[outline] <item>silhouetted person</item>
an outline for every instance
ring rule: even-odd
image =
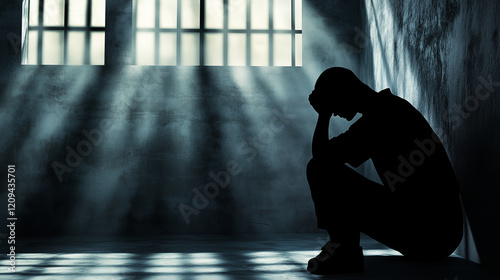
[[[392,94],[388,88],[377,93],[358,79],[351,71],[344,68],[329,68],[320,75],[309,98],[310,103],[319,115],[312,141],[312,158],[307,167],[307,175],[319,228],[327,230],[330,239],[317,257],[310,260],[307,269],[313,274],[327,274],[364,271],[363,250],[360,246],[360,231],[411,259],[423,261],[446,258],[455,250],[462,238],[462,213],[457,180],[443,145],[426,120],[409,102]],[[332,114],[351,121],[357,113],[363,114],[346,132],[329,140],[329,124]],[[372,161],[383,185],[367,179],[345,164],[357,167],[368,159]]]

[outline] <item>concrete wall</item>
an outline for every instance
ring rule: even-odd
[[[359,52],[355,28],[359,23],[359,1],[304,1],[304,26],[303,67],[152,67],[130,66],[130,28],[130,5],[124,5],[122,0],[107,0],[106,66],[21,66],[20,38],[22,9],[20,1],[3,1],[0,8],[1,25],[0,126],[2,133],[0,140],[0,166],[15,164],[17,168],[16,206],[19,219],[17,234],[117,234],[307,232],[316,230],[313,208],[305,176],[305,166],[310,157],[310,143],[317,115],[306,101],[316,78],[325,68],[340,64],[357,71]],[[188,225],[178,209],[182,204],[185,212],[190,213]],[[206,186],[211,197],[206,200],[199,195]],[[6,189],[1,188],[0,199],[6,202]],[[5,220],[5,214],[2,210],[0,217]]]
[[[414,104],[427,118],[444,140],[461,184],[464,205],[471,226],[459,251],[463,255],[491,266],[500,261],[498,207],[500,174],[498,116],[499,60],[499,22],[495,17],[499,12],[498,1],[400,1],[366,0],[360,2],[345,0],[328,1],[304,0],[304,68],[232,67],[149,67],[129,66],[130,6],[119,0],[108,0],[108,29],[106,35],[106,66],[20,66],[22,33],[22,1],[3,1],[0,8],[0,64],[0,127],[3,134],[0,138],[0,165],[17,164],[17,234],[213,233],[296,232],[315,231],[314,214],[303,169],[310,156],[310,141],[316,117],[306,100],[317,76],[327,67],[340,66],[351,68],[377,90],[388,87]],[[213,177],[231,181],[207,202],[195,194],[218,182]],[[188,226],[177,208],[183,203],[195,211]],[[333,134],[339,134],[349,124],[335,120]],[[60,181],[54,170],[54,161],[61,171],[66,170]],[[1,188],[0,199],[6,202],[6,190]],[[79,160],[72,151],[88,154]],[[370,164],[363,167],[367,175],[371,174]]]
[[[500,100],[497,95],[500,90],[499,46],[500,20],[497,16],[500,12],[500,1],[400,1],[366,0],[362,2],[362,19],[368,41],[363,52],[360,68],[364,79],[377,90],[391,88],[393,92],[405,98],[421,111],[444,141],[461,185],[463,203],[471,228],[466,232],[465,239],[458,252],[468,258],[492,267],[500,264],[500,222],[498,218],[500,193],[500,150],[498,146],[500,139],[499,123],[500,119]],[[474,244],[478,247],[476,256]]]

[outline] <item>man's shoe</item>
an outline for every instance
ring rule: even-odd
[[[322,250],[316,257],[309,260],[307,270],[312,274],[324,275],[342,273],[355,273],[364,272],[364,258],[362,248],[361,246],[353,247],[348,247],[328,241],[322,248]]]

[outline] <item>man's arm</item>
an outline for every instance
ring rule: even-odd
[[[327,113],[325,114],[318,114],[318,118],[315,130],[313,135],[312,146],[312,153],[314,159],[319,157],[326,156],[328,152],[329,132],[329,123],[332,115]]]
[[[345,132],[336,137],[329,139],[329,123],[332,116],[331,114],[319,113],[317,122],[312,141],[312,152],[313,158],[319,158],[328,159],[329,162],[348,163],[355,167],[356,167],[371,157],[372,145],[373,139],[369,135],[374,135],[372,128],[363,118],[359,119],[356,123],[352,124],[348,131]]]

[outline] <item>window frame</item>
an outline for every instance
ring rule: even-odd
[[[86,26],[68,26],[69,20],[69,0],[64,0],[64,24],[60,26],[43,26],[44,0],[38,0],[38,26],[30,25],[30,7],[32,1],[24,0],[23,8],[28,11],[23,13],[23,33],[22,46],[23,54],[20,64],[24,66],[35,65],[92,66],[117,65],[136,65],[136,33],[142,28],[137,28],[135,19],[137,12],[133,7],[134,0],[127,0],[117,8],[118,3],[106,0],[105,17],[105,26],[92,26],[92,0],[87,1]],[[228,0],[223,0],[223,28],[205,28],[205,0],[200,0],[200,28],[193,29],[185,28],[159,28],[159,9],[156,8],[155,27],[149,30],[154,32],[155,42],[155,63],[150,66],[181,66],[181,51],[182,47],[180,38],[182,34],[193,33],[199,35],[199,63],[193,66],[203,67],[208,66],[233,67],[228,62],[228,34],[246,34],[245,64],[240,67],[252,67],[251,58],[251,34],[266,34],[269,40],[267,50],[269,58],[267,64],[262,66],[275,67],[283,67],[274,64],[274,34],[290,34],[291,47],[291,63],[285,67],[302,67],[302,45],[298,46],[296,41],[299,35],[302,42],[302,25],[298,30],[296,24],[299,18],[302,22],[302,14],[296,15],[297,0],[291,0],[291,24],[290,29],[274,29],[273,13],[274,7],[273,0],[269,0],[269,24],[268,29],[251,29],[251,0],[246,0],[246,29],[228,29],[229,13]],[[58,31],[63,32],[62,55],[62,63],[49,63],[43,64],[43,31]],[[159,64],[159,37],[162,31],[166,31],[175,34],[177,39],[176,48],[176,64],[172,65]],[[205,65],[205,34],[222,34],[223,40],[222,65]],[[82,64],[68,64],[68,33],[73,31],[84,32],[84,55]],[[103,63],[99,64],[91,64],[91,36],[92,32],[102,32],[104,37]],[[37,31],[38,45],[36,49],[37,56],[36,63],[28,63],[29,37],[29,31]],[[177,27],[181,27],[181,15],[180,6],[182,0],[177,0]],[[115,26],[118,20],[130,24],[131,28],[125,34],[122,26]],[[113,31],[118,31],[122,35],[116,38],[116,34],[105,34]],[[115,11],[123,11],[118,14],[110,14],[110,7]],[[109,43],[118,40],[118,45]],[[159,5],[159,0],[155,0],[156,7]],[[119,56],[114,55],[118,52]]]
[[[28,55],[24,65],[68,65],[68,32],[75,31],[84,32],[84,51],[83,64],[75,64],[78,65],[92,65],[99,66],[106,65],[105,51],[106,49],[106,41],[104,45],[104,60],[103,64],[91,64],[91,32],[103,32],[106,37],[106,23],[104,27],[91,26],[92,18],[92,0],[87,0],[86,22],[85,26],[69,26],[69,0],[64,0],[63,22],[63,26],[44,26],[44,4],[45,0],[38,0],[38,24],[35,26],[30,25],[30,14],[32,1],[28,1],[27,26],[27,38],[29,38],[29,31],[37,31],[37,60],[36,64],[28,64]],[[63,31],[63,62],[60,64],[43,64],[43,43],[44,37],[42,33],[46,31]],[[26,40],[29,47],[29,40],[27,39]],[[105,15],[107,13],[106,8]]]
[[[297,53],[296,44],[296,35],[302,35],[302,29],[296,29],[296,1],[303,1],[301,0],[291,0],[291,29],[274,29],[274,0],[268,0],[269,6],[269,18],[268,29],[251,29],[251,0],[245,0],[246,4],[246,29],[230,29],[228,25],[229,14],[228,7],[229,0],[223,0],[223,28],[206,28],[205,18],[206,10],[206,0],[199,0],[200,10],[199,18],[200,24],[200,28],[182,28],[181,23],[182,18],[181,3],[182,0],[177,0],[177,28],[160,28],[160,0],[155,0],[155,28],[137,28],[137,11],[136,6],[138,2],[133,0],[132,10],[132,34],[131,38],[132,48],[132,65],[142,65],[137,63],[137,43],[136,38],[138,32],[154,32],[154,62],[153,66],[167,66],[159,63],[160,37],[160,33],[172,33],[176,34],[176,64],[171,66],[183,66],[181,63],[181,55],[182,45],[181,38],[182,34],[194,33],[199,35],[199,62],[194,66],[209,66],[230,67],[228,60],[228,34],[246,34],[246,62],[244,66],[249,67],[253,66],[251,63],[251,34],[264,34],[268,35],[268,64],[264,66],[275,67],[281,67],[274,65],[274,34],[291,34],[291,64],[287,67],[301,67],[302,65],[297,65],[296,57]],[[223,61],[222,65],[206,65],[205,52],[205,34],[222,34],[223,38]]]

